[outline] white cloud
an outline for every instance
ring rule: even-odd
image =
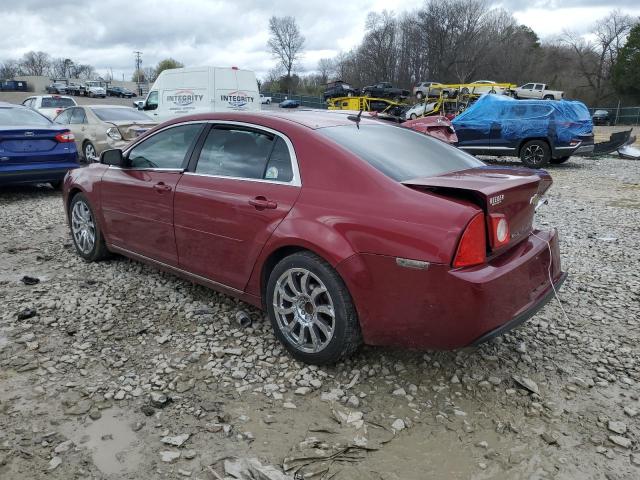
[[[348,50],[359,44],[363,36],[366,16],[369,11],[394,10],[397,14],[423,6],[424,0],[350,0],[342,2],[279,0],[264,2],[253,0],[220,1],[192,0],[177,2],[170,0],[104,0],[79,4],[78,0],[22,0],[13,4],[10,12],[3,12],[0,40],[0,60],[19,57],[28,50],[43,50],[55,57],[64,57],[91,64],[101,73],[111,68],[117,78],[131,76],[134,64],[133,50],[143,50],[143,66],[152,66],[162,59],[170,56],[188,65],[232,65],[255,70],[260,77],[276,64],[265,46],[268,38],[268,20],[271,15],[291,15],[295,17],[306,40],[306,50],[301,62],[301,71],[314,71],[320,58],[333,56],[342,50]],[[524,4],[518,0],[504,0],[495,5],[513,10],[518,20],[530,26],[543,37],[560,33],[564,28],[580,29],[618,5],[633,14],[640,14],[637,0],[616,0],[613,5],[600,0],[535,0]]]

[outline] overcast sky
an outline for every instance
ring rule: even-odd
[[[398,13],[421,6],[425,0],[346,0],[341,2],[313,0],[230,0],[226,1],[204,0],[175,1],[161,0],[102,0],[93,2],[58,0],[19,0],[9,7],[3,2],[1,15],[0,59],[17,58],[29,50],[43,50],[55,57],[67,57],[79,62],[92,64],[101,75],[112,68],[115,78],[130,78],[134,67],[133,50],[143,51],[143,66],[152,66],[162,59],[170,56],[188,65],[237,66],[254,70],[262,78],[275,64],[266,47],[268,36],[268,20],[271,15],[294,15],[307,41],[302,65],[305,72],[314,70],[320,58],[333,56],[341,50],[348,50],[358,44],[363,37],[365,18],[369,11],[393,10]],[[541,38],[551,38],[566,29],[584,31],[597,19],[616,7],[631,15],[640,16],[640,0],[498,0],[489,3],[512,11],[518,21],[532,28]]]

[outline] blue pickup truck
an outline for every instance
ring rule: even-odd
[[[559,100],[518,100],[502,95],[485,94],[452,121],[458,138],[458,147],[475,155],[514,156],[519,157],[526,166],[532,168],[542,168],[550,163],[554,164],[565,163],[573,154],[587,154],[592,152],[594,147],[593,126],[589,112],[585,105],[578,101]]]

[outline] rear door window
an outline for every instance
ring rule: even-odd
[[[294,175],[292,159],[288,145],[282,137],[266,132],[254,130],[246,130],[222,126],[218,126],[210,131],[200,153],[195,172],[202,174],[234,178],[265,180],[288,183],[293,180]]]
[[[212,128],[209,133],[200,153],[196,168],[196,173],[228,177],[248,179],[265,179],[267,167],[267,162],[273,148],[274,135],[255,131],[223,127]]]

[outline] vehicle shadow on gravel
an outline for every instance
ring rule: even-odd
[[[48,184],[39,184],[35,185],[12,185],[0,186],[0,201],[6,200],[9,201],[23,201],[26,199],[33,199],[36,195],[38,198],[47,197],[61,196],[61,191],[55,189]]]
[[[543,168],[544,170],[557,171],[561,170],[565,171],[580,170],[587,168],[584,162],[588,162],[598,159],[596,158],[589,158],[575,157],[563,164],[550,164]],[[478,159],[491,165],[526,168],[520,160],[510,158],[490,157],[478,156]]]

